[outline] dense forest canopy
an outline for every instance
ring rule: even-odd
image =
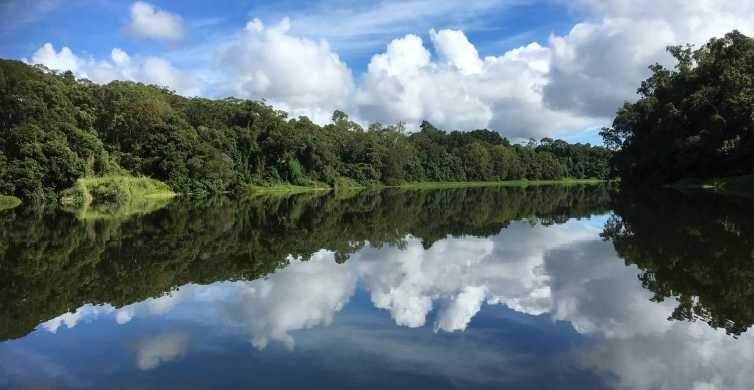
[[[754,40],[734,30],[723,38],[715,38],[695,51],[689,46],[670,47],[669,51],[677,61],[674,69],[668,69],[658,64],[651,66],[652,74],[638,90],[641,97],[636,103],[627,103],[620,109],[611,128],[602,129],[602,135],[607,145],[617,150],[613,162],[616,171],[624,180],[666,183],[689,177],[705,178],[754,174]]]
[[[238,190],[250,185],[281,183],[308,185],[318,182],[333,186],[343,183],[377,183],[394,184],[411,181],[482,181],[516,179],[607,178],[610,153],[606,148],[549,139],[515,146],[496,132],[485,130],[444,132],[425,121],[418,132],[408,134],[402,125],[384,126],[376,122],[365,129],[342,112],[336,110],[329,125],[319,126],[305,117],[292,118],[262,102],[229,98],[221,100],[182,97],[166,89],[132,82],[116,81],[106,85],[98,85],[84,79],[76,79],[71,72],[58,73],[16,61],[0,60],[0,193],[28,198],[48,198],[69,187],[80,177],[110,174],[129,174],[149,176],[166,182],[178,192],[214,192]]]

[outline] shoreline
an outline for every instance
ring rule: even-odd
[[[267,186],[251,186],[248,190],[236,192],[234,194],[261,195],[286,195],[315,192],[373,190],[392,189],[418,190],[505,187],[519,187],[559,185],[563,186],[574,185],[593,185],[611,182],[615,180],[595,179],[559,179],[557,180],[517,180],[495,181],[441,182],[408,182],[395,185],[376,184],[372,185],[359,185],[355,184],[335,187],[323,185],[304,186],[288,184],[278,184]],[[59,202],[65,206],[71,206],[86,207],[94,201],[96,197],[91,192],[91,187],[107,182],[118,182],[119,186],[125,183],[132,184],[138,183],[136,187],[146,181],[160,184],[156,187],[161,187],[165,184],[156,180],[143,177],[117,176],[108,176],[95,178],[82,178],[72,187],[62,193],[59,197]],[[151,188],[152,191],[144,191],[141,187],[134,192],[134,188],[121,188],[115,190],[125,194],[128,202],[138,201],[139,199],[150,200],[156,200],[195,195],[190,193],[176,193],[163,188]],[[14,208],[21,204],[22,200],[14,196],[0,195],[0,210]]]
[[[79,178],[74,185],[60,194],[59,201],[63,206],[81,207],[85,208],[94,203],[110,203],[118,205],[122,205],[141,200],[171,198],[177,196],[168,185],[158,180],[140,176],[111,175],[107,176]]]
[[[394,185],[357,185],[333,187],[327,186],[301,186],[285,184],[280,184],[269,186],[256,186],[249,190],[251,194],[294,193],[317,191],[363,190],[364,189],[406,189],[410,190],[429,189],[477,188],[486,187],[521,187],[555,185],[590,185],[607,183],[612,180],[596,179],[559,179],[557,180],[522,180],[488,181],[448,182],[410,182]]]

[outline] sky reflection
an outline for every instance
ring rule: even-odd
[[[376,370],[402,377],[401,383],[429,383],[436,387],[556,387],[559,380],[570,385],[581,383],[583,388],[668,389],[753,388],[754,382],[747,369],[754,360],[754,339],[747,333],[736,339],[701,322],[668,321],[676,302],[651,302],[651,295],[637,279],[638,267],[625,265],[608,242],[599,237],[606,216],[548,226],[515,222],[498,234],[485,238],[471,236],[447,237],[424,249],[420,240],[407,235],[402,246],[373,248],[369,245],[353,254],[345,264],[336,264],[333,252],[319,251],[307,261],[291,258],[290,265],[262,279],[185,285],[165,295],[116,309],[109,305],[87,305],[41,324],[33,335],[0,345],[0,376],[15,383],[31,377],[22,367],[42,366],[41,374],[74,387],[86,386],[70,370],[84,373],[86,355],[62,361],[62,347],[53,348],[43,341],[54,337],[79,343],[84,350],[104,347],[86,344],[103,334],[119,360],[130,355],[130,370],[151,371],[167,367],[205,365],[211,356],[256,364],[253,372],[275,377],[275,371],[261,371],[266,366],[280,370],[304,360],[303,376],[312,375],[323,385],[336,369],[340,387],[355,383],[365,387],[380,385],[380,379],[369,376]],[[239,347],[238,338],[248,341],[247,348]],[[129,370],[110,368],[112,375]]]

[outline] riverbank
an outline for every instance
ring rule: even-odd
[[[694,178],[683,179],[670,184],[669,187],[679,190],[702,190],[750,196],[754,196],[754,175],[746,175],[742,176],[704,179]]]
[[[397,189],[443,189],[464,188],[487,187],[521,187],[551,185],[587,185],[604,183],[609,181],[600,179],[561,179],[557,180],[521,180],[499,181],[480,181],[458,182],[410,182],[393,185],[376,184],[374,185],[362,185],[355,182],[352,182],[347,185],[341,185],[334,187],[324,185],[306,186],[301,186],[286,184],[279,184],[268,186],[255,186],[250,188],[250,192],[254,194],[288,194],[315,191],[345,190],[380,189],[388,188]]]
[[[105,176],[103,177],[82,178],[77,180],[74,186],[64,191],[61,197],[61,204],[68,206],[85,207],[93,203],[104,204],[128,204],[141,199],[165,199],[177,196],[168,185],[158,180],[145,177],[119,176]]]
[[[178,196],[168,185],[158,180],[145,177],[119,176],[105,176],[78,179],[74,185],[62,193],[60,199],[61,204],[69,208],[88,208],[94,204],[101,206],[118,206],[124,209],[140,210],[147,200],[169,199]],[[363,185],[353,181],[341,181],[334,187],[321,183],[306,186],[287,184],[277,184],[266,186],[250,186],[247,191],[252,195],[287,195],[317,191],[326,191],[353,192],[367,189],[378,190],[386,188],[411,190],[492,187],[521,187],[551,185],[590,185],[610,182],[602,179],[562,179],[558,180],[521,180],[499,181],[441,182],[411,182],[394,185],[375,184],[371,185]],[[21,204],[21,200],[12,196],[0,195],[0,210],[16,207]]]
[[[302,186],[289,184],[275,184],[268,186],[250,186],[248,190],[249,194],[257,194],[261,195],[268,194],[291,194],[314,191],[329,191],[333,188],[325,185]]]
[[[14,208],[20,205],[22,202],[20,199],[14,196],[2,195],[0,195],[0,211]]]

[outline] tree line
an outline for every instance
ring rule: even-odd
[[[415,181],[479,181],[525,179],[608,178],[611,152],[604,148],[549,139],[514,145],[495,131],[484,130],[445,132],[424,121],[417,132],[409,133],[402,124],[391,125],[371,124],[365,129],[342,112],[334,112],[331,123],[321,126],[304,117],[293,118],[261,101],[253,101],[230,98],[219,100],[180,97],[168,89],[126,81],[115,81],[106,85],[98,85],[85,79],[76,79],[71,72],[59,73],[17,61],[0,60],[0,193],[28,198],[48,198],[71,186],[79,177],[112,174],[128,174],[148,176],[168,183],[175,191],[187,193],[214,193],[279,183],[302,185],[396,184]]]
[[[751,175],[754,171],[754,40],[735,30],[721,38],[713,38],[706,44],[695,50],[690,46],[674,46],[667,48],[677,62],[672,70],[659,64],[651,65],[651,76],[643,82],[638,90],[641,99],[633,103],[626,103],[618,112],[611,127],[600,132],[606,144],[616,151],[611,165],[616,173],[626,182],[668,183],[687,178],[710,178]]]

